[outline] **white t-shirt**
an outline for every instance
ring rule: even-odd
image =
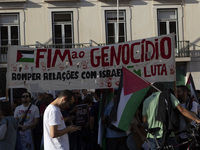
[[[181,131],[185,130],[187,125],[186,122],[185,118],[182,116],[180,116],[180,126],[179,131]],[[198,107],[198,103],[194,101],[193,101],[191,110],[189,111],[191,112],[195,112],[197,115]],[[187,138],[187,134],[185,133],[181,133],[180,136],[182,138]],[[186,103],[182,103],[184,104],[180,104],[185,108],[186,108]]]
[[[50,135],[50,125],[58,125],[58,130],[62,130],[62,129],[66,128],[66,126],[63,117],[59,108],[55,106],[50,104],[46,109],[44,113],[43,123],[44,133],[44,149],[47,150],[69,150],[69,146],[68,135],[67,133],[60,137],[54,138],[53,139]]]
[[[32,105],[29,110],[26,117],[24,124],[25,125],[31,125],[29,124],[33,123],[34,118],[39,118],[40,116],[38,107],[32,104]],[[14,113],[14,117],[19,119],[19,121],[21,121],[23,117],[25,114],[25,113],[29,106],[25,107],[22,105],[21,105],[16,108]]]

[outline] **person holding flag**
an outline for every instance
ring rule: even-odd
[[[142,79],[137,73],[131,71],[124,67],[122,67],[122,74],[120,80],[119,86],[117,91],[116,96],[113,101],[109,101],[111,102],[107,105],[107,107],[104,111],[104,115],[103,117],[105,121],[106,119],[104,118],[108,118],[108,123],[111,127],[112,129],[118,129],[118,131],[117,136],[122,139],[123,138],[124,143],[121,145],[127,146],[126,142],[127,136],[126,132],[129,128],[136,112],[144,97],[148,91],[151,84],[147,81]],[[98,142],[101,145],[103,145],[102,138],[104,136],[102,128],[101,129],[102,124],[100,124]],[[109,137],[107,134],[107,140],[112,141],[111,136]],[[117,146],[117,144],[119,144],[120,143],[113,140]],[[108,146],[108,142],[106,142],[107,147]],[[108,127],[107,130],[111,130]],[[119,149],[119,145],[117,148]],[[138,85],[136,86],[133,85]]]
[[[152,93],[149,97],[144,100],[143,106],[143,110],[142,114],[143,118],[142,117],[143,122],[148,124],[148,128],[154,128],[159,127],[160,129],[159,131],[155,132],[155,136],[158,142],[160,143],[162,142],[163,132],[163,128],[164,124],[156,118],[157,114],[157,113],[161,113],[159,112],[157,112],[159,105],[159,97],[161,93],[161,91],[164,91],[164,87],[163,85],[154,83],[153,87],[152,85],[151,87]],[[177,108],[180,113],[187,118],[191,120],[197,122],[195,123],[200,123],[200,119],[195,116],[182,106],[181,105],[178,99],[172,94],[169,95],[170,99],[171,105],[173,109]],[[155,140],[153,136],[149,133],[146,135],[150,142],[151,150],[157,150],[157,145]],[[176,143],[175,137],[173,133],[172,132],[167,139],[167,143],[171,145],[177,144]]]
[[[114,105],[114,99],[112,99],[107,105],[104,111],[103,115],[103,119],[102,120],[104,124],[105,122],[106,128],[106,150],[128,150],[127,143],[126,145],[127,136],[126,132],[121,130],[117,128],[108,121],[109,119],[110,114],[112,109]]]

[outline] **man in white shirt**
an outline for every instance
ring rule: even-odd
[[[80,127],[72,125],[66,127],[63,116],[62,117],[61,110],[64,109],[74,102],[73,92],[72,94],[72,92],[68,90],[63,90],[59,95],[46,109],[44,113],[43,123],[44,131],[44,149],[47,150],[69,150],[69,146],[68,133],[74,132],[81,129],[80,128]]]

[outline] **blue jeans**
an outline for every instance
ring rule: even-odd
[[[20,131],[18,129],[17,133],[17,137],[16,141],[15,150],[23,150],[22,143],[21,142]]]
[[[149,139],[150,142],[151,150],[157,150],[157,146],[158,147],[155,140],[152,138]],[[170,137],[169,139],[168,137],[167,144],[170,145],[177,145],[176,139],[174,137]],[[160,146],[161,144],[162,139],[161,138],[157,138],[157,140],[159,144]],[[174,150],[178,150],[180,148],[176,147],[175,146]]]

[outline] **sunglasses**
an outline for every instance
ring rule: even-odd
[[[29,98],[29,96],[27,95],[23,95],[22,98]]]

